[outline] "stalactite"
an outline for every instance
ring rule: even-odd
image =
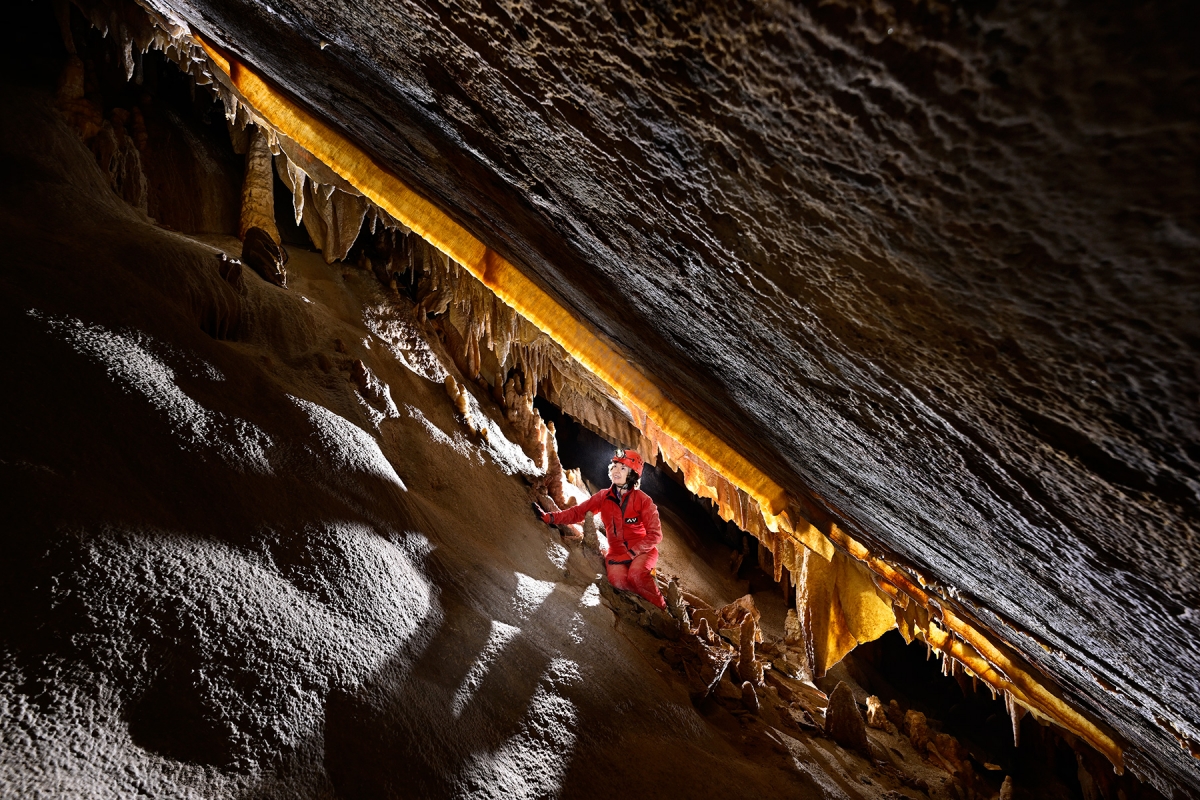
[[[1013,733],[1013,739],[1014,747],[1018,747],[1020,743],[1020,723],[1028,711],[1015,699],[1011,693],[1005,692],[1004,696],[1006,707],[1010,717]]]
[[[860,643],[874,640],[897,625],[890,598],[878,591],[866,570],[851,558],[838,552],[829,563],[811,551],[805,550],[796,576],[796,609],[804,636],[806,650],[814,678],[822,677],[829,669]]]
[[[784,564],[781,555],[782,550],[781,545],[777,545],[776,549],[772,554],[773,578],[778,583],[783,580],[783,574]]]
[[[246,159],[245,173],[241,196],[241,207],[239,229],[239,238],[244,241],[249,230],[255,228],[263,230],[277,245],[281,242],[274,215],[274,191],[271,155],[265,133],[256,127],[251,134]]]

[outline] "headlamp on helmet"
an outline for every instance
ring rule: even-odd
[[[611,460],[612,463],[621,463],[640,476],[642,473],[644,465],[644,460],[636,450],[617,450],[615,455]]]

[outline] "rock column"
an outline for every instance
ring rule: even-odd
[[[256,126],[251,136],[247,154],[245,176],[242,191],[239,238],[245,240],[248,231],[253,228],[259,228],[266,232],[276,244],[280,244],[280,236],[275,222],[274,211],[272,157],[266,135]]]

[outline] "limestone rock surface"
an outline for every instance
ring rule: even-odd
[[[4,519],[0,581],[0,795],[15,797],[385,798],[390,797],[614,797],[635,780],[673,788],[681,796],[822,795],[812,780],[786,763],[764,765],[733,745],[694,709],[682,684],[665,682],[637,644],[615,629],[596,584],[596,569],[529,514],[521,472],[533,466],[497,424],[489,437],[471,437],[446,394],[432,343],[385,299],[371,273],[346,276],[316,253],[293,249],[286,292],[251,275],[230,282],[239,244],[232,234],[203,241],[153,226],[117,195],[91,152],[53,106],[50,87],[12,86],[13,70],[0,75],[0,162],[7,171],[0,197],[0,233],[9,244],[0,278],[0,330],[13,347],[4,365],[0,406],[11,425],[0,441],[0,514]],[[364,399],[349,373],[355,359],[371,370],[378,394],[404,410],[383,415]],[[219,311],[238,322],[235,341],[209,323]],[[714,683],[732,657],[725,654],[708,677]]]
[[[1200,190],[1194,154],[1200,150],[1200,84],[1193,4],[1187,2],[1055,4],[1034,2],[591,5],[568,0],[543,4],[209,0],[153,0],[184,24],[237,53],[539,281],[658,380],[672,399],[792,492],[837,516],[873,547],[919,572],[1010,643],[1128,743],[1127,763],[1163,790],[1200,787],[1200,573],[1195,566],[1200,497]],[[326,231],[327,256],[346,247],[363,219],[358,198],[308,194],[338,229]],[[132,76],[133,51],[121,54]]]

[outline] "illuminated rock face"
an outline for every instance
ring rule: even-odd
[[[947,586],[1002,634],[1001,617],[1033,635],[1008,634],[1014,644],[1185,783],[1196,784],[1196,767],[1162,726],[1198,741],[1196,526],[1196,249],[1194,152],[1197,139],[1193,57],[1182,50],[1181,25],[1166,12],[1134,20],[1112,11],[1053,18],[1029,9],[945,12],[920,7],[871,18],[833,5],[775,20],[734,9],[724,19],[689,10],[665,19],[637,9],[608,16],[567,7],[490,19],[466,8],[433,15],[411,6],[351,12],[317,2],[287,6],[274,15],[234,3],[172,3],[204,32],[254,63],[447,208],[482,239],[549,284],[566,304],[628,349],[680,404],[798,496],[812,493],[859,528],[856,534]]]
[[[1135,744],[1131,764],[1144,774],[1146,756],[1185,783],[1198,784],[1197,764],[1154,717],[1193,741],[1200,739],[1197,531],[1197,382],[1196,57],[1180,10],[1107,7],[1075,12],[985,5],[952,9],[921,5],[867,13],[834,3],[811,9],[586,10],[574,5],[428,8],[419,4],[380,4],[369,13],[317,0],[274,7],[204,1],[171,3],[201,31],[246,58],[393,168],[629,351],[678,403],[796,494],[810,490],[859,527],[862,537],[959,592],[982,618]]]

